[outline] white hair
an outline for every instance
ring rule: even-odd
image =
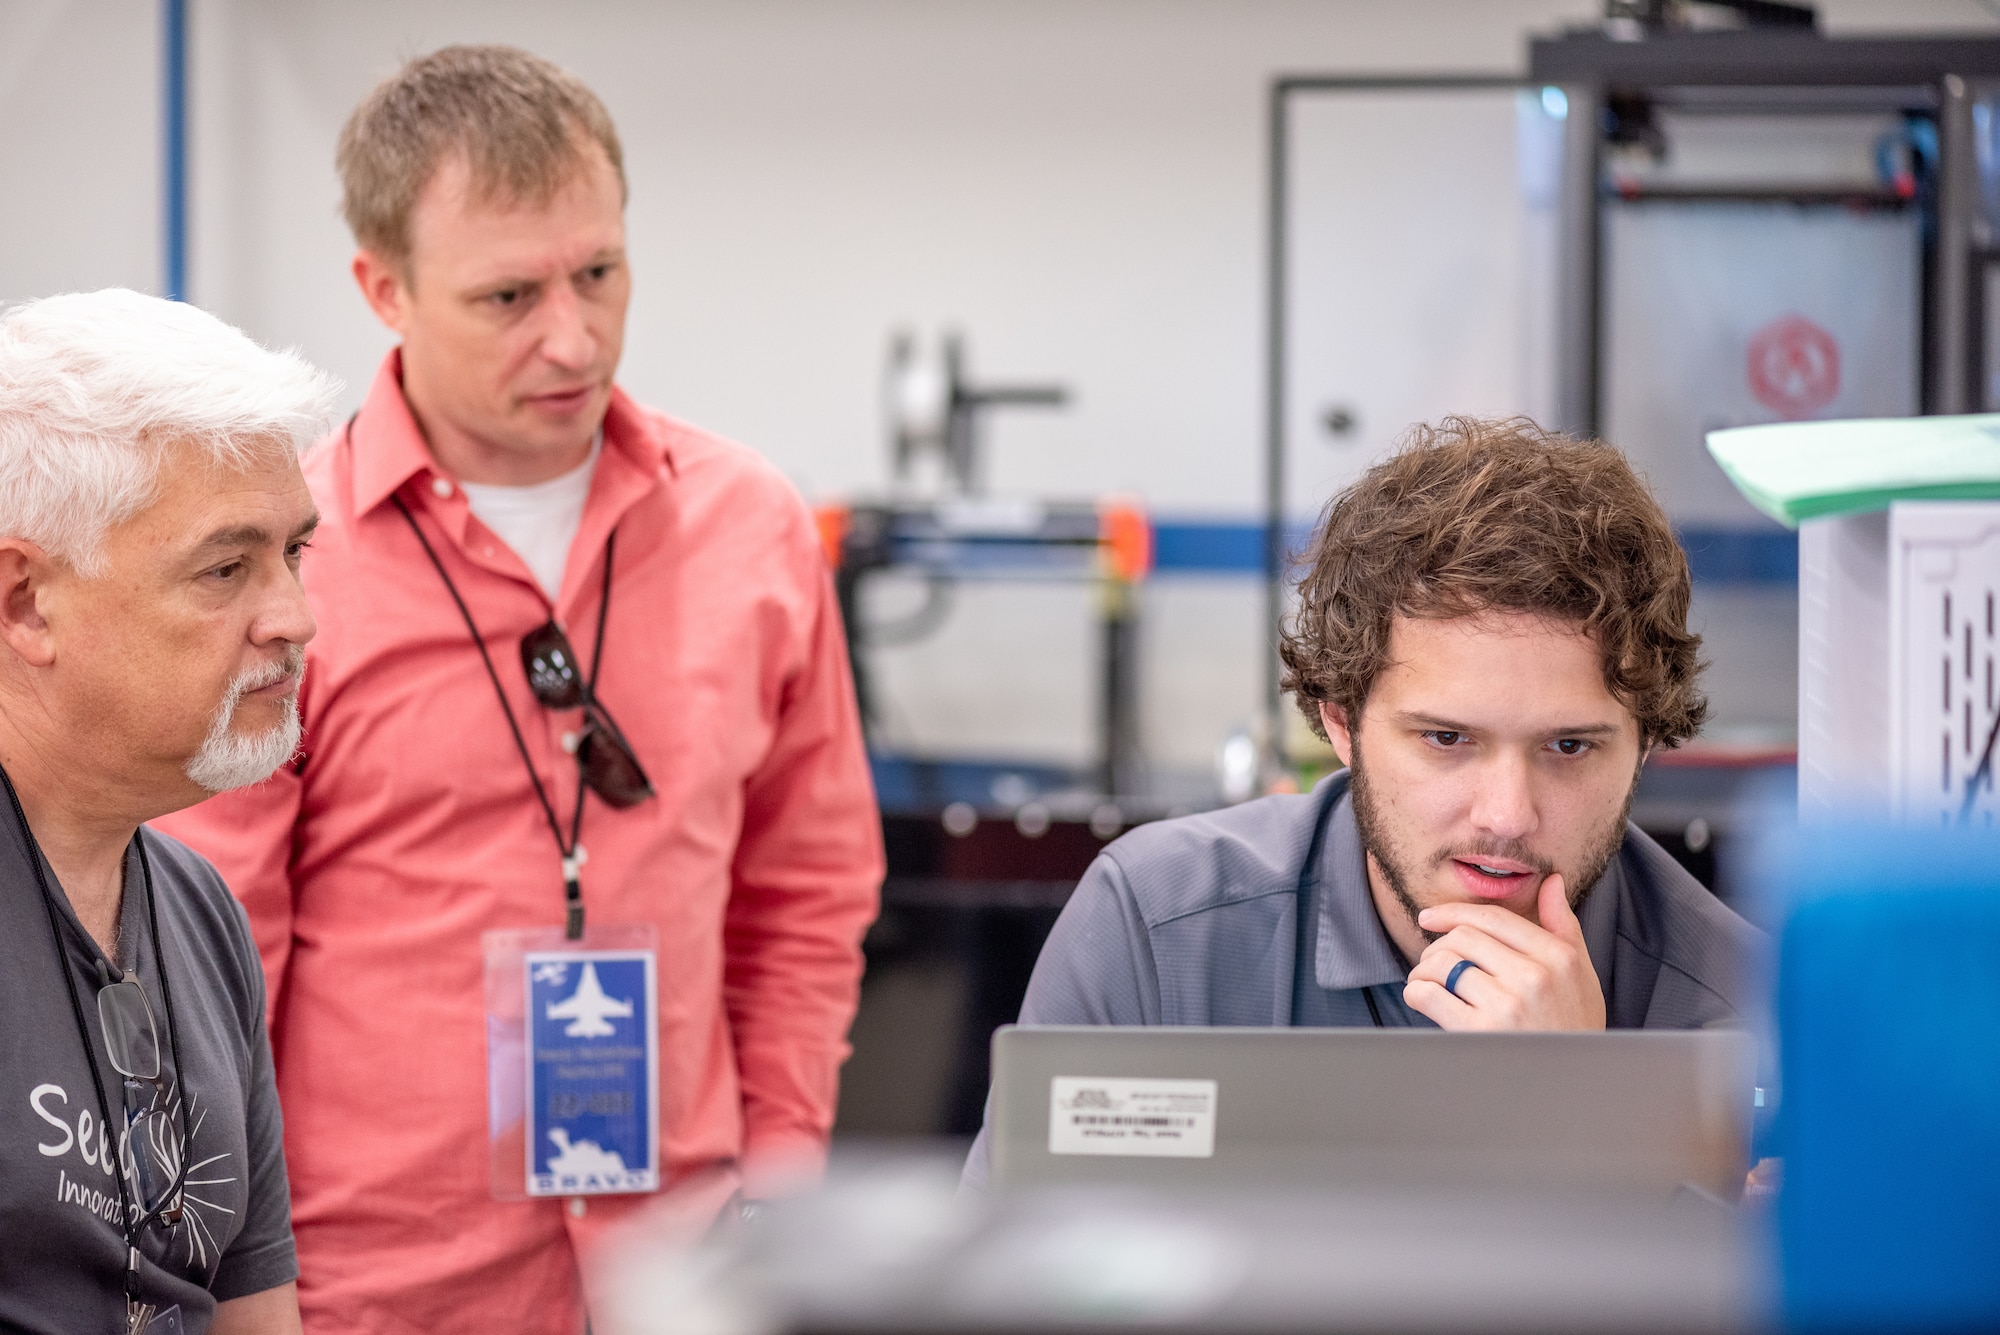
[[[297,455],[325,428],[338,383],[291,351],[274,353],[200,308],[119,288],[50,297],[16,306],[0,317],[0,536],[27,539],[88,577],[97,573],[105,532],[142,510],[157,494],[160,468],[167,450],[191,448],[214,464],[241,469],[277,450]]]

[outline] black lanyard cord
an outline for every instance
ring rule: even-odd
[[[160,982],[170,1050],[175,1064],[175,1081],[181,1106],[180,1115],[183,1148],[177,1177],[183,1184],[192,1152],[189,1102],[182,1081],[183,1071],[169,977],[162,953],[156,899],[143,829],[135,832],[146,898],[149,928],[153,938],[155,963]],[[163,1211],[180,1189],[177,1183],[175,1190],[166,1193],[159,1208]]]
[[[511,734],[562,859],[566,910],[566,936],[572,940],[581,938],[583,919],[578,851],[587,787],[580,778],[569,838],[564,837],[554,805],[534,763],[523,734],[483,638],[464,599],[417,520],[399,495],[390,498],[418,541],[458,609],[494,689]],[[583,699],[593,715],[603,719],[616,733],[616,728],[596,705],[595,687],[601,665],[611,592],[615,544],[615,529],[606,539],[601,600],[589,676],[583,688]]]
[[[176,1022],[158,922],[155,892],[142,831],[135,831],[156,971],[159,977],[170,1048],[173,1057],[182,1146],[175,1179],[154,1210],[141,1214],[142,1201],[128,1201],[124,1158],[132,1152],[123,1127],[115,1137],[108,1134],[114,1125],[100,1068],[65,945],[66,933],[42,864],[44,859],[10,776],[0,768],[0,780],[26,844],[28,856],[44,905],[77,1031],[86,1056],[102,1124],[115,1154],[112,1173],[119,1197],[121,1230],[128,1245],[125,1287],[127,1300],[137,1302],[138,1237],[143,1229],[170,1206],[184,1189],[192,1147],[189,1104]]]

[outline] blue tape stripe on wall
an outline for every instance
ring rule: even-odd
[[[1679,530],[1695,582],[1707,584],[1796,584],[1798,569],[1797,538],[1792,532],[1698,528]],[[1257,575],[1263,570],[1264,530],[1260,523],[1163,519],[1155,524],[1155,565],[1160,574],[1224,574]],[[1304,551],[1311,529],[1298,526],[1287,531],[1287,550]]]
[[[1795,532],[1775,531],[1685,528],[1677,533],[1688,556],[1692,578],[1698,583],[1796,584],[1798,577],[1798,541]]]
[[[1162,572],[1203,573],[1256,573],[1263,569],[1264,528],[1260,525],[1235,523],[1161,522],[1155,524],[1155,568]]]

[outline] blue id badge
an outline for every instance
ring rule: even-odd
[[[489,1069],[495,1195],[510,1199],[656,1191],[659,1183],[656,957],[650,928],[614,926],[587,931],[582,942],[565,941],[559,932],[491,933],[487,937]]]

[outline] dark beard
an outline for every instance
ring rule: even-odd
[[[1442,934],[1424,929],[1417,923],[1422,907],[1409,890],[1411,859],[1388,837],[1365,774],[1358,735],[1353,737],[1350,789],[1360,840],[1370,862],[1379,869],[1409,921],[1428,943],[1437,941]],[[1585,871],[1565,888],[1572,911],[1577,914],[1621,848],[1638,781],[1636,768],[1618,816],[1584,863]],[[1555,869],[1523,847],[1497,844],[1477,849],[1461,850],[1525,862],[1546,873]],[[1447,860],[1441,856],[1433,858],[1434,864]]]

